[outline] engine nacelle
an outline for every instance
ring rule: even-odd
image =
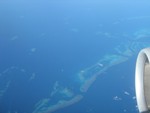
[[[141,50],[138,55],[136,64],[135,77],[135,87],[136,93],[137,105],[140,113],[150,113],[150,48],[146,48],[142,50]]]

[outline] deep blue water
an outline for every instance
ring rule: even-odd
[[[53,112],[58,113],[106,113],[110,112],[123,113],[125,112],[130,113],[137,113],[136,100],[132,98],[135,96],[134,89],[134,70],[137,53],[144,46],[149,46],[150,24],[150,2],[147,0],[106,0],[108,1],[76,0],[65,1],[55,0],[37,0],[3,1],[0,1],[0,62],[0,74],[1,72],[0,81],[0,94],[0,113],[32,113],[36,109],[35,105],[41,100],[50,98],[51,100],[48,104],[44,105],[47,107],[59,101],[64,99],[68,100],[72,97],[66,95],[61,92],[66,87],[74,92],[73,96],[79,94],[85,97],[78,102],[66,107],[60,108]],[[77,75],[80,71],[88,69],[106,56],[106,55],[110,56],[114,55],[128,56],[128,61],[120,63],[109,68],[98,77],[88,89],[88,91],[84,92],[80,91],[80,87],[84,84],[82,80],[79,79]],[[127,50],[132,50],[133,55],[129,57],[128,53],[123,54]],[[59,92],[61,93],[56,93],[51,97],[53,91],[56,91],[54,85]],[[36,111],[36,113],[52,113],[46,111],[40,112]],[[87,74],[86,80],[92,77]],[[113,98],[117,96],[117,101]],[[117,51],[118,47],[121,52]],[[59,85],[57,89],[57,81]],[[138,41],[138,36],[141,37]],[[137,44],[139,46],[133,46]]]

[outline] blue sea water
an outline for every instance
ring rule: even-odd
[[[44,0],[13,0],[15,1],[7,0],[8,1],[1,0],[0,3],[0,71],[0,113],[81,113],[106,113],[110,112],[119,113],[138,113],[135,96],[134,83],[134,73],[136,57],[140,49],[150,46],[150,2],[147,0],[90,0]]]

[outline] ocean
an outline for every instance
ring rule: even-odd
[[[134,83],[134,78],[135,64],[138,52],[142,49],[150,46],[150,2],[146,0],[68,0],[7,0],[1,0],[0,3],[0,60],[0,113],[106,113],[110,112],[119,113],[138,113],[135,94]]]

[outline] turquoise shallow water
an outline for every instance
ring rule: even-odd
[[[150,28],[149,1],[132,0],[132,1],[83,1],[36,1],[32,0],[30,1],[1,1],[0,10],[1,17],[0,28],[0,109],[0,113],[77,113],[106,113],[110,112],[125,113],[138,113],[136,102],[134,87],[134,73],[136,57],[139,51],[143,48],[150,46]]]

